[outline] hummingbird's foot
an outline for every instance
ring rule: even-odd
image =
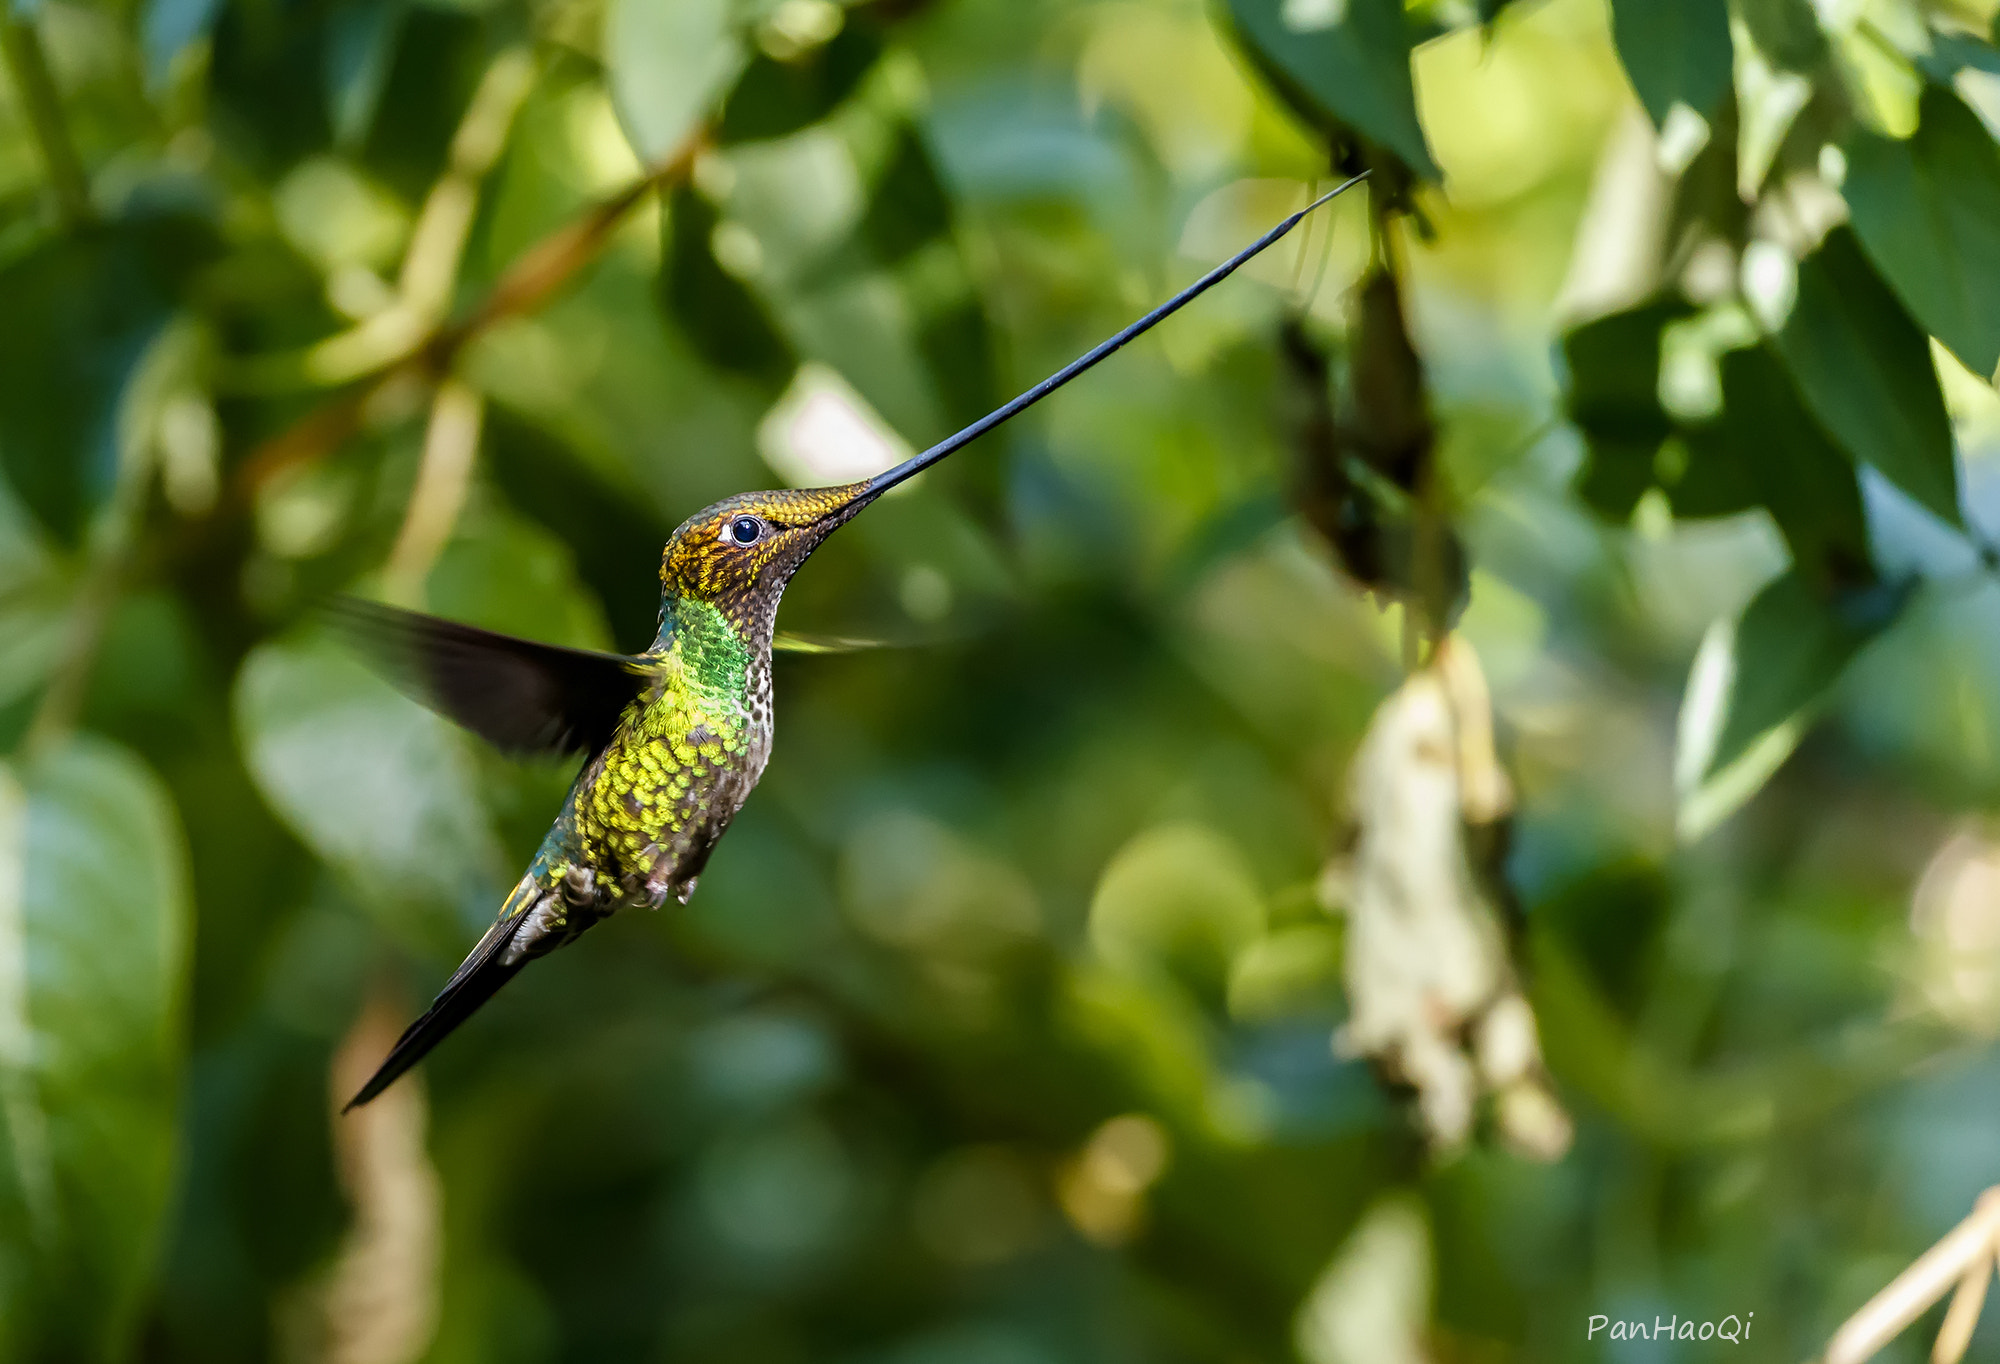
[[[501,959],[503,965],[511,967],[535,956],[539,956],[564,940],[567,936],[568,912],[564,896],[557,894],[543,894],[528,911],[524,921],[508,942]]]
[[[674,886],[673,891],[674,897],[678,903],[685,905],[689,902],[695,890],[699,877],[690,877]]]

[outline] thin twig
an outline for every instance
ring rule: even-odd
[[[1932,1349],[1931,1364],[1959,1364],[1968,1348],[1982,1311],[1988,1287],[1995,1270],[1993,1251],[1990,1247],[1978,1256],[1959,1281]]]
[[[463,379],[453,375],[440,383],[434,398],[417,479],[386,569],[390,597],[420,606],[423,583],[450,537],[467,496],[482,423],[484,401],[479,392]]]
[[[87,178],[64,119],[58,92],[37,32],[29,22],[0,13],[0,49],[32,135],[43,160],[65,230],[73,231],[88,225],[95,217]]]
[[[1845,1322],[1829,1341],[1822,1364],[1861,1364],[1872,1357],[1938,1301],[1976,1265],[1991,1265],[2000,1225],[2000,1186],[1982,1193],[1972,1213]]]

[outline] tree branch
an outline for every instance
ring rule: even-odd
[[[674,154],[633,184],[603,200],[523,252],[461,323],[439,325],[406,359],[369,385],[349,387],[256,448],[238,469],[231,483],[230,503],[237,508],[248,506],[258,491],[283,471],[318,461],[351,437],[363,424],[370,405],[413,380],[428,384],[451,370],[464,347],[501,321],[535,311],[599,254],[618,224],[648,193],[684,181],[708,141],[705,127],[692,134]]]

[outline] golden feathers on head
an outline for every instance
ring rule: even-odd
[[[689,518],[675,532],[665,548],[661,570],[662,586],[669,595],[720,603],[782,590],[792,573],[829,534],[864,505],[865,482],[832,487],[742,493],[720,501]]]

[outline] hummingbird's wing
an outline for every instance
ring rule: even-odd
[[[774,651],[814,654],[834,654],[863,651],[894,646],[885,640],[784,631],[779,631],[773,635],[772,646]]]
[[[552,646],[362,600],[341,597],[328,607],[328,616],[343,634],[373,659],[397,688],[512,754],[593,752],[608,742],[624,710],[648,684],[650,674],[642,662],[622,655]]]

